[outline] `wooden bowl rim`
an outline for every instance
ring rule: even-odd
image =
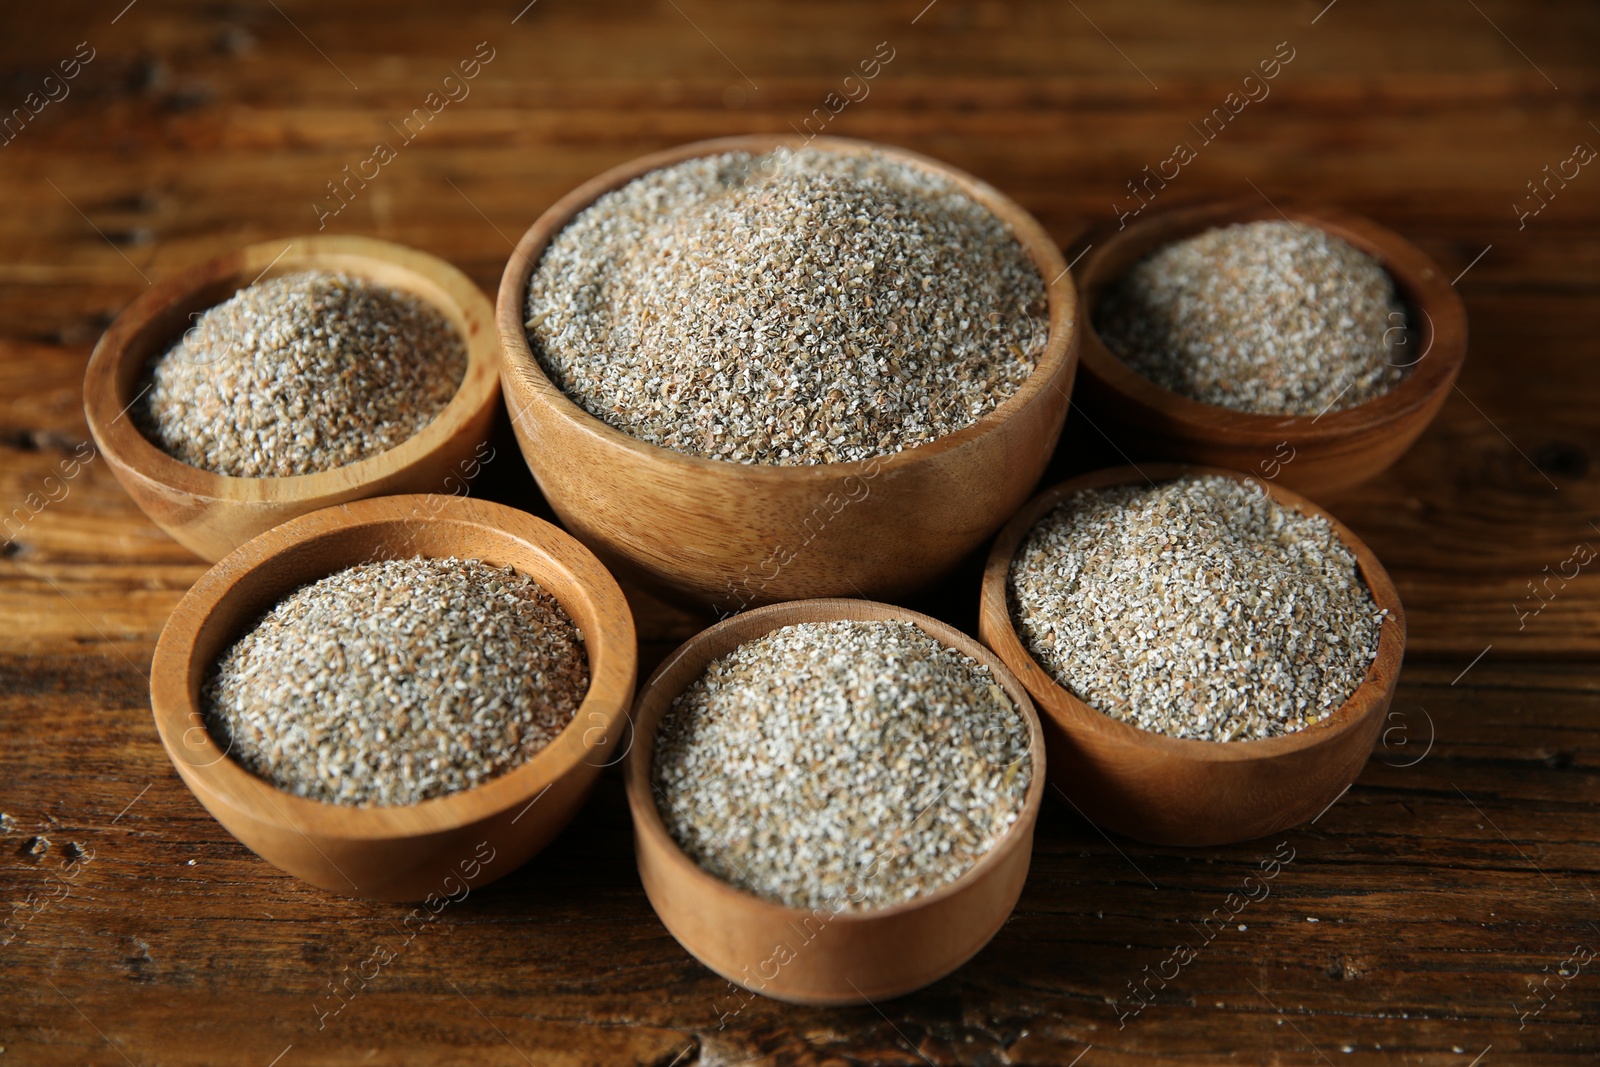
[[[637,669],[637,644],[631,612],[616,581],[589,550],[559,527],[505,505],[453,496],[417,494],[362,499],[311,512],[262,533],[214,564],[186,594],[160,634],[152,663],[150,681],[152,710],[164,749],[192,787],[243,816],[327,839],[370,841],[393,840],[455,830],[534,799],[578,767],[590,751],[601,747],[627,714]],[[571,721],[531,758],[478,786],[408,805],[354,806],[297,796],[251,773],[232,759],[202,727],[202,742],[181,753],[178,742],[204,720],[190,683],[196,643],[205,627],[219,625],[240,631],[250,620],[218,616],[220,601],[252,572],[271,567],[283,553],[320,541],[334,541],[360,528],[378,528],[395,524],[471,527],[491,534],[531,563],[516,566],[556,597],[582,632],[590,661],[590,686]],[[545,579],[558,572],[584,595],[559,594]],[[266,808],[241,806],[232,798],[247,795],[247,786],[268,801]],[[329,572],[369,558],[370,554],[333,563]],[[282,580],[280,597],[305,582]],[[598,729],[604,736],[592,746],[586,736]]]
[[[618,430],[586,411],[554,385],[533,355],[526,336],[526,293],[531,276],[551,238],[601,196],[647,173],[689,159],[738,151],[760,154],[789,146],[790,137],[771,134],[748,134],[695,141],[640,156],[613,167],[578,186],[546,210],[523,234],[505,268],[496,303],[496,317],[501,338],[504,377],[523,387],[518,395],[571,425],[595,442],[632,453],[636,459],[673,465],[692,473],[726,472],[731,466],[755,484],[787,484],[799,479],[830,481],[858,472],[889,473],[962,447],[993,431],[1027,408],[1048,387],[1064,392],[1060,379],[1075,370],[1079,332],[1077,290],[1057,245],[1032,215],[1003,193],[973,175],[931,157],[900,147],[859,139],[817,135],[802,146],[845,154],[879,153],[947,177],[1007,224],[1045,282],[1049,322],[1047,342],[1030,374],[1012,395],[969,426],[897,452],[854,461],[807,464],[742,463],[688,454],[652,444]]]
[[[1083,731],[1169,757],[1217,764],[1269,759],[1321,746],[1359,729],[1364,721],[1384,707],[1397,682],[1405,645],[1405,617],[1400,598],[1388,573],[1371,549],[1338,519],[1306,497],[1275,483],[1225,468],[1181,463],[1155,463],[1094,470],[1054,485],[1032,498],[999,533],[987,561],[982,582],[981,611],[985,640],[1016,673],[1050,718],[1070,734]],[[1358,569],[1377,608],[1390,612],[1381,627],[1378,651],[1361,682],[1340,707],[1298,731],[1269,738],[1221,741],[1173,737],[1123,722],[1091,707],[1057,682],[1032,656],[1016,631],[1009,612],[1008,577],[1011,563],[1025,536],[1042,516],[1077,490],[1111,487],[1152,480],[1159,484],[1188,474],[1223,476],[1260,485],[1277,502],[1305,514],[1322,516],[1356,557]]]
[[[85,377],[85,413],[92,433],[101,449],[137,475],[167,489],[209,501],[274,505],[314,502],[372,484],[445,448],[485,407],[494,403],[498,390],[498,340],[488,299],[472,280],[446,260],[409,247],[369,237],[312,234],[252,244],[195,265],[153,285],[122,311],[95,345]],[[136,428],[117,384],[129,359],[149,359],[154,352],[136,356],[134,343],[151,322],[170,309],[193,301],[196,294],[231,277],[230,286],[245,287],[247,277],[282,276],[313,258],[326,255],[349,260],[338,269],[363,277],[379,263],[423,281],[422,287],[397,286],[437,307],[453,323],[477,320],[484,325],[475,335],[460,330],[468,360],[456,393],[434,419],[416,433],[383,452],[334,468],[303,475],[263,477],[225,475],[190,465],[164,452]],[[429,290],[446,295],[453,306],[443,306]]]
[[[1146,408],[1210,439],[1270,445],[1290,434],[1296,442],[1310,443],[1350,437],[1389,425],[1423,408],[1454,384],[1464,360],[1467,346],[1467,320],[1463,301],[1431,257],[1397,233],[1365,217],[1331,205],[1288,202],[1275,206],[1260,199],[1239,198],[1186,204],[1154,212],[1118,231],[1103,225],[1079,275],[1083,366],[1110,388]],[[1394,388],[1364,403],[1319,415],[1283,415],[1235,410],[1196,400],[1162,386],[1129,367],[1104,343],[1095,326],[1095,309],[1102,295],[1132,263],[1164,245],[1228,224],[1280,220],[1310,226],[1341,239],[1375,258],[1394,281],[1399,296],[1410,309],[1421,312],[1426,324],[1424,352]]]
[[[652,840],[680,876],[688,879],[697,893],[723,904],[762,912],[775,921],[797,921],[816,910],[775,902],[717,877],[687,855],[669,833],[657,807],[650,779],[656,728],[682,687],[666,692],[665,677],[684,663],[695,668],[685,685],[694,680],[712,660],[753,639],[792,623],[846,620],[911,622],[939,642],[989,666],[996,680],[1010,696],[1028,726],[1032,777],[1016,820],[967,872],[928,894],[881,908],[832,912],[829,922],[852,926],[886,920],[933,906],[984,879],[1016,850],[1036,822],[1042,803],[1047,773],[1042,725],[1028,691],[996,654],[966,633],[924,614],[888,603],[852,598],[817,598],[775,603],[733,615],[689,638],[659,665],[640,690],[634,706],[634,737],[626,768],[626,787],[636,833]]]

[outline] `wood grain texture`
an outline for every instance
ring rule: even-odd
[[[1219,743],[1169,737],[1111,718],[1077,698],[1040,665],[1013,626],[1008,575],[1019,547],[1039,520],[1078,491],[1133,484],[1153,486],[1187,474],[1220,474],[1242,480],[1249,476],[1202,466],[1163,463],[1111,468],[1082,475],[1047,488],[1025,504],[996,537],[984,569],[979,624],[980,637],[1018,677],[1041,708],[1053,787],[1091,823],[1155,844],[1213,845],[1255,840],[1315,819],[1352,784],[1369,758],[1385,723],[1401,668],[1405,644],[1405,613],[1389,576],[1371,550],[1331,515],[1301,495],[1263,478],[1253,483],[1280,505],[1329,520],[1337,537],[1351,550],[1375,605],[1386,613],[1375,658],[1360,684],[1342,705],[1300,731],[1264,739]]]
[[[1577,4],[1442,0],[1205,4],[902,3],[562,2],[448,7],[290,2],[197,6],[141,0],[112,24],[123,4],[18,5],[0,34],[0,107],[14,108],[86,38],[98,56],[0,152],[0,520],[0,807],[16,824],[0,838],[2,1061],[29,1064],[506,1064],[1067,1065],[1267,1063],[1462,1067],[1510,1064],[1589,1065],[1599,1051],[1600,974],[1552,977],[1577,944],[1599,948],[1600,838],[1600,576],[1592,565],[1536,599],[1527,587],[1599,537],[1600,175],[1588,166],[1521,229],[1512,207],[1600,121],[1600,11]],[[1074,260],[1088,231],[1130,206],[1134,180],[1285,40],[1298,55],[1162,196],[1298,198],[1337,204],[1403,234],[1455,278],[1472,323],[1472,353],[1437,419],[1395,466],[1361,487],[1319,500],[1375,550],[1407,607],[1407,659],[1378,748],[1350,792],[1313,826],[1243,845],[1183,850],[1102,836],[1050,790],[1039,816],[1030,876],[1011,920],[973,961],[929,989],[875,1008],[810,1009],[757,1000],[720,1026],[729,986],[686,954],[655,918],[638,882],[621,774],[609,770],[571,827],[532,862],[440,914],[411,940],[404,908],[323,894],[256,858],[212,819],[173,773],[150,718],[147,674],[161,624],[207,567],[146,519],[97,458],[62,483],[60,467],[88,442],[81,391],[89,350],[113,318],[153,281],[247,244],[307,232],[328,182],[358,163],[482,40],[498,51],[462,102],[449,104],[329,225],[329,232],[391,239],[447,259],[492,293],[519,233],[561,196],[609,166],[676,143],[745,132],[790,133],[885,39],[897,55],[826,131],[907,146],[968,170],[1020,202]],[[1165,987],[1147,977],[1283,843],[1295,859]],[[473,495],[550,517],[503,418]],[[629,587],[646,671],[705,622]],[[911,605],[974,634],[981,558]],[[1045,483],[1124,459],[1074,412]],[[74,840],[94,857],[60,865]]]
[[[726,614],[765,603],[830,596],[902,596],[938,580],[990,536],[1031,493],[1059,439],[1077,366],[1079,328],[1076,293],[1066,265],[1048,234],[1018,205],[981,181],[939,162],[904,150],[846,139],[748,136],[692,143],[629,161],[588,181],[557,202],[526,231],[505,267],[496,308],[504,356],[502,387],[522,451],[546,499],[578,538],[637,577]],[[1045,281],[1050,331],[1032,373],[1013,394],[970,426],[901,452],[860,461],[801,465],[736,464],[675,452],[626,435],[583,409],[556,389],[531,351],[525,325],[528,282],[551,238],[596,199],[647,172],[701,156],[737,151],[761,154],[802,146],[849,155],[874,149],[943,175],[1007,224]]]

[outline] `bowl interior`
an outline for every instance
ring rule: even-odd
[[[378,284],[405,291],[423,300],[447,317],[466,346],[470,325],[457,301],[427,277],[402,265],[355,254],[328,251],[296,253],[291,243],[286,253],[263,270],[252,273],[242,259],[237,268],[220,277],[207,277],[182,292],[129,338],[117,370],[118,402],[126,406],[135,398],[137,385],[151,359],[178,343],[200,314],[231,298],[240,290],[254,284],[301,271],[316,270],[347,273]]]
[[[292,824],[344,837],[394,837],[456,828],[535,793],[609,745],[631,695],[635,660],[633,629],[620,589],[592,556],[555,527],[512,509],[444,495],[374,498],[303,516],[247,544],[204,576],[180,605],[163,636],[152,672],[152,698],[163,740],[185,777],[196,776],[225,797],[250,798],[270,794],[270,806]],[[533,757],[475,788],[405,806],[357,807],[301,798],[258,778],[233,761],[203,726],[199,689],[217,657],[284,596],[307,583],[364,562],[419,556],[471,558],[519,570],[554,596],[584,635],[591,685],[570,723]]]
[[[741,906],[772,910],[774,915],[807,915],[809,910],[780,904],[723,881],[702,868],[676,844],[658,810],[651,776],[655,739],[661,719],[679,694],[701,675],[713,660],[775,629],[798,623],[844,620],[912,622],[935,639],[988,666],[1028,725],[1031,779],[1015,824],[967,872],[932,892],[895,905],[861,911],[843,911],[829,921],[849,924],[899,915],[956,894],[998,864],[1026,836],[1018,830],[1031,825],[1041,807],[1045,780],[1043,731],[1028,692],[993,652],[959,631],[925,615],[884,603],[844,598],[831,598],[779,603],[738,614],[701,632],[678,649],[656,670],[642,688],[635,709],[635,737],[627,768],[627,783],[637,831],[664,844],[675,865],[691,876],[699,891],[714,899],[738,900]]]
[[[1190,465],[1164,463],[1099,470],[1061,483],[1037,495],[1013,519],[998,537],[985,569],[982,596],[985,634],[1005,662],[1012,665],[1048,715],[1070,730],[1089,730],[1191,760],[1226,762],[1262,759],[1319,745],[1340,734],[1360,728],[1365,718],[1388,697],[1397,680],[1405,642],[1405,616],[1397,591],[1385,569],[1368,547],[1338,520],[1306,498],[1275,483],[1230,470]],[[1219,475],[1258,484],[1277,502],[1307,515],[1319,515],[1328,520],[1339,538],[1355,555],[1360,575],[1377,607],[1390,612],[1380,631],[1378,651],[1359,685],[1337,710],[1299,730],[1274,737],[1221,742],[1171,737],[1118,720],[1091,707],[1066,689],[1032,656],[1012,621],[1009,582],[1011,563],[1026,536],[1038,520],[1077,491],[1150,481],[1163,483],[1187,474]]]
[[[95,351],[97,361],[103,349],[112,363],[104,380],[90,374],[85,403],[93,426],[128,463],[157,481],[205,496],[221,492],[224,485],[264,499],[310,497],[374,478],[439,446],[491,398],[496,385],[498,354],[487,301],[466,276],[436,258],[386,242],[354,237],[305,237],[254,245],[204,264],[159,284],[123,313]],[[449,404],[421,431],[385,452],[330,470],[288,477],[246,478],[223,475],[188,465],[164,452],[137,429],[128,411],[141,394],[140,383],[151,359],[178,343],[202,313],[256,282],[305,270],[340,271],[415,295],[443,314],[455,329],[467,351],[466,369]]]
[[[744,135],[690,143],[634,159],[592,178],[550,207],[524,234],[503,274],[496,311],[508,372],[532,384],[531,395],[566,419],[580,423],[587,432],[648,459],[711,470],[736,467],[747,482],[837,479],[841,472],[871,465],[890,470],[959,446],[997,426],[1049,388],[1068,389],[1077,359],[1077,290],[1057,245],[1029,213],[990,185],[941,161],[898,147],[854,139],[822,136],[808,140],[804,147],[845,154],[879,153],[942,175],[1007,223],[1039,272],[1046,289],[1049,325],[1046,345],[1030,375],[1013,394],[968,427],[892,454],[857,462],[799,465],[737,464],[679,452],[649,444],[612,427],[575,403],[554,385],[531,350],[524,323],[527,288],[549,242],[576,216],[604,195],[649,172],[694,158],[730,152],[763,153],[793,148],[792,139],[774,135]]]
[[[1120,392],[1149,407],[1169,412],[1188,422],[1208,425],[1222,437],[1259,433],[1276,438],[1292,426],[1302,439],[1338,436],[1401,416],[1427,403],[1429,397],[1453,382],[1465,352],[1465,314],[1460,301],[1430,258],[1400,236],[1364,218],[1333,208],[1284,205],[1283,210],[1259,200],[1200,204],[1158,214],[1111,235],[1085,265],[1080,284],[1085,305],[1084,362]],[[1343,240],[1376,259],[1391,278],[1407,314],[1411,352],[1406,357],[1409,372],[1388,392],[1359,405],[1320,416],[1267,414],[1216,407],[1169,390],[1132,369],[1104,342],[1097,329],[1100,300],[1141,259],[1162,247],[1218,227],[1259,221],[1283,221],[1320,230]]]

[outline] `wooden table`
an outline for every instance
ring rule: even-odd
[[[1582,543],[1599,545],[1600,170],[1529,191],[1583,142],[1600,147],[1600,12],[1591,6],[1475,0],[1389,5],[1363,0],[1203,5],[898,0],[881,5],[722,2],[469,4],[174,3],[18,5],[0,33],[4,109],[64,87],[1,148],[0,512],[11,517],[0,565],[0,886],[14,932],[0,951],[0,1064],[783,1064],[1592,1063],[1600,1052],[1600,961],[1600,867],[1600,563],[1543,586]],[[922,993],[871,1008],[811,1011],[758,1000],[719,1023],[729,988],[685,954],[657,922],[637,884],[620,781],[612,776],[555,847],[449,912],[343,1001],[331,991],[398,934],[399,908],[334,898],[284,876],[232,841],[183,788],[156,742],[145,680],[163,619],[204,567],[142,518],[99,461],[58,476],[87,440],[79,389],[89,349],[111,318],[152,280],[244,243],[315,230],[327,187],[384,141],[401,147],[326,228],[393,239],[451,259],[492,293],[513,239],[555,198],[598,170],[648,150],[717,134],[798,129],[864,60],[882,63],[866,97],[827,117],[827,131],[909,145],[982,175],[1036,213],[1074,258],[1085,229],[1135,205],[1128,186],[1278,51],[1294,55],[1156,201],[1250,194],[1332,200],[1406,233],[1455,275],[1471,316],[1471,353],[1457,394],[1402,464],[1364,488],[1324,502],[1379,552],[1404,596],[1412,639],[1389,733],[1355,787],[1316,823],[1238,847],[1185,850],[1104,837],[1057,800],[1046,802],[1030,881],[1013,919],[971,964]],[[1280,876],[1135,1016],[1129,994],[1266,855],[1293,849]],[[504,430],[481,496],[543,509]],[[700,621],[639,597],[646,670]],[[408,144],[402,122],[474,51],[493,58]],[[916,603],[971,628],[978,589],[971,571]],[[1051,477],[1104,463],[1110,450],[1073,419]],[[76,78],[44,81],[77,53]]]

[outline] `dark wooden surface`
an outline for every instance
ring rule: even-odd
[[[1528,587],[1599,539],[1600,167],[1586,166],[1520,228],[1514,206],[1582,141],[1600,148],[1600,8],[1491,1],[1182,4],[901,2],[883,4],[539,1],[491,4],[135,3],[14,4],[0,19],[0,105],[9,113],[85,40],[95,57],[0,153],[0,513],[12,516],[0,573],[0,896],[12,924],[0,952],[0,1064],[784,1064],[1593,1063],[1600,1054],[1600,959],[1578,964],[1600,947],[1600,561],[1534,600]],[[1024,203],[1075,257],[1081,231],[1134,204],[1126,187],[1286,41],[1295,57],[1156,200],[1247,194],[1337,201],[1411,237],[1461,280],[1473,337],[1459,392],[1403,463],[1366,487],[1323,502],[1378,551],[1406,600],[1411,638],[1391,733],[1354,788],[1314,825],[1236,847],[1184,851],[1104,838],[1055,797],[1042,812],[1033,872],[1015,917],[973,963],[924,992],[876,1007],[817,1011],[736,999],[665,934],[639,891],[619,777],[610,775],[585,813],[544,856],[450,909],[404,948],[398,908],[337,899],[300,884],[250,855],[205,814],[165,762],[148,714],[146,673],[161,622],[203,566],[145,521],[97,460],[53,481],[87,439],[79,392],[88,350],[112,316],[153,279],[239,244],[312,230],[325,183],[361,160],[483,40],[495,53],[462,101],[449,104],[328,226],[400,241],[451,259],[492,293],[512,240],[556,197],[605,166],[685,139],[796,126],[885,41],[895,57],[827,130],[903,144],[969,168]],[[1294,860],[1209,944],[1193,930],[1267,857],[1293,849]],[[505,432],[479,493],[537,511],[541,508]],[[637,606],[647,666],[699,623],[641,597]],[[1114,460],[1115,452],[1075,413],[1052,477]],[[979,588],[972,568],[915,603],[970,629]],[[1186,941],[1203,947],[1137,1016],[1128,994]],[[329,990],[384,950],[396,955],[341,1008]]]

